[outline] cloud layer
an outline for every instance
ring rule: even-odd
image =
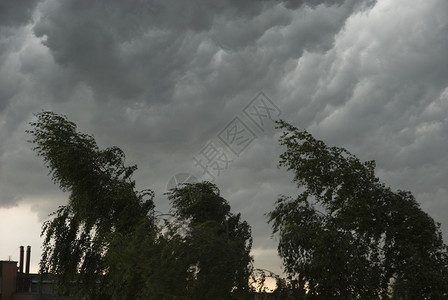
[[[19,205],[30,207],[42,220],[67,198],[52,184],[42,163],[33,153],[25,131],[35,112],[50,110],[67,115],[84,132],[93,134],[102,147],[117,145],[125,151],[128,161],[139,166],[136,180],[140,188],[152,188],[156,191],[157,209],[164,212],[169,208],[164,193],[168,182],[173,175],[184,172],[190,173],[201,179],[209,179],[195,160],[209,141],[228,156],[228,164],[215,179],[222,193],[253,227],[255,264],[280,273],[280,262],[275,256],[275,242],[270,239],[270,228],[264,216],[279,194],[295,195],[290,173],[276,167],[281,149],[277,142],[278,135],[270,123],[258,128],[243,111],[262,90],[277,107],[281,117],[330,144],[345,147],[364,160],[376,159],[380,178],[395,189],[411,190],[426,211],[443,224],[444,235],[448,237],[447,194],[445,180],[448,176],[448,38],[448,2],[440,0],[411,3],[401,0],[357,1],[353,0],[311,1],[204,1],[107,1],[44,0],[0,3],[0,168],[0,206],[6,208]],[[252,131],[254,138],[237,156],[229,150],[219,137],[236,116]]]

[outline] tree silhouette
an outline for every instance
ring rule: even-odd
[[[216,186],[208,182],[189,184],[171,190],[168,196],[172,205],[173,220],[163,223],[154,214],[153,192],[149,190],[137,191],[132,176],[137,166],[125,166],[125,155],[121,149],[114,147],[100,150],[92,136],[78,132],[75,124],[63,116],[50,112],[43,112],[36,115],[38,120],[30,124],[34,129],[29,131],[36,153],[42,157],[54,182],[69,195],[68,203],[58,208],[43,225],[42,234],[44,238],[40,272],[55,279],[60,294],[69,292],[77,299],[216,299],[243,298],[249,296],[248,279],[252,269],[252,260],[250,253],[252,242],[250,226],[236,214],[231,213],[229,204],[220,194]]]
[[[273,227],[273,232],[279,236],[278,251],[283,260],[283,264],[289,277],[297,282],[303,291],[319,299],[420,299],[446,299],[448,291],[448,274],[447,247],[443,242],[439,226],[429,215],[422,211],[411,193],[403,191],[394,192],[375,176],[375,161],[363,162],[343,148],[329,147],[323,142],[316,139],[306,131],[302,131],[283,121],[278,121],[278,127],[284,130],[279,143],[287,148],[281,156],[280,165],[294,173],[294,180],[300,192],[297,198],[282,196],[277,200],[275,208],[267,215]]]

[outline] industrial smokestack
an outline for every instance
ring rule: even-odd
[[[19,268],[19,274],[23,274],[23,269],[24,253],[24,246],[20,246],[20,251]]]
[[[30,266],[30,260],[31,250],[31,246],[27,246],[26,261],[25,273],[28,275],[29,274]]]

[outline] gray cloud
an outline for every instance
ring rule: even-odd
[[[122,2],[99,2],[47,1],[41,8],[42,17],[34,27],[35,33],[44,39],[56,61],[75,76],[71,81],[82,80],[94,90],[96,102],[113,104],[117,109],[111,113],[117,117],[105,119],[113,122],[125,112],[134,114],[134,121],[122,130],[132,129],[133,135],[143,142],[149,140],[158,147],[173,149],[176,145],[190,143],[188,149],[202,143],[228,122],[228,115],[237,112],[243,102],[253,96],[254,89],[269,89],[274,86],[292,59],[299,58],[305,49],[327,49],[332,45],[333,37],[341,28],[353,10],[357,9],[354,0],[338,7],[322,6],[315,10],[291,10],[275,2],[246,1],[244,5],[230,1],[226,2],[193,1],[187,5],[171,2],[150,2],[142,7]],[[150,125],[164,130],[150,131],[138,130]],[[104,118],[101,110],[97,118],[101,123]],[[130,137],[128,132],[123,132],[123,138]],[[114,127],[104,124],[106,129]],[[205,20],[198,24],[197,19]]]
[[[9,26],[14,27],[18,25],[22,25],[28,23],[33,13],[35,8],[39,1],[40,0],[24,0],[22,1],[4,1],[0,2],[0,26]]]
[[[231,15],[238,15],[248,13],[246,6],[228,2],[219,2],[195,1],[191,3],[174,1],[107,1],[46,1],[41,10],[42,16],[33,29],[36,35],[45,39],[45,44],[49,47],[57,62],[78,72],[81,78],[95,89],[99,96],[106,98],[111,94],[123,100],[141,97],[152,103],[163,103],[171,99],[175,84],[185,76],[189,62],[195,58],[206,37],[201,32],[207,31],[213,24],[214,15],[227,12]],[[210,59],[212,49],[204,49],[202,59]],[[260,4],[251,5],[255,12],[260,11]]]
[[[261,48],[270,47],[268,54],[264,59],[275,60],[281,69],[289,57],[298,58],[305,49],[328,49],[332,43],[332,37],[338,32],[357,5],[355,1],[349,1],[339,6],[321,7],[315,11],[290,11],[273,2],[247,1],[243,4],[233,1],[193,1],[180,3],[176,1],[151,1],[144,4],[134,1],[94,2],[93,1],[46,1],[41,7],[41,17],[34,27],[36,35],[45,39],[45,43],[59,64],[76,71],[81,79],[93,87],[99,98],[117,97],[121,100],[145,101],[151,103],[169,103],[176,94],[177,85],[191,78],[198,80],[197,84],[210,88],[219,83],[219,94],[242,90],[238,83],[232,83],[232,78],[252,77],[251,82],[262,77],[264,70],[269,64],[258,64]],[[222,55],[223,61],[216,61],[220,53],[220,47],[231,51]],[[276,35],[276,31],[283,36],[282,43],[287,43],[280,48]],[[299,16],[291,27],[281,33],[281,28],[291,24],[292,18]],[[242,73],[238,68],[243,68],[247,75]],[[213,81],[211,86],[204,80]],[[242,82],[246,87],[248,82]]]
[[[281,149],[272,126],[262,131],[244,116],[243,110],[261,89],[281,108],[283,118],[311,132],[331,145],[344,146],[364,160],[376,159],[378,166],[378,176],[393,187],[411,190],[427,211],[444,224],[444,232],[448,232],[448,219],[443,212],[446,208],[447,147],[448,77],[447,3],[441,0],[410,4],[406,1],[257,1],[93,1],[45,0],[36,7],[34,2],[29,2],[30,11],[14,22],[0,23],[0,172],[0,206],[8,207],[22,203],[29,203],[42,219],[67,199],[51,182],[41,161],[31,152],[25,132],[33,113],[48,109],[65,114],[78,125],[80,131],[94,134],[101,148],[116,144],[125,151],[128,163],[140,166],[135,178],[139,188],[155,189],[158,210],[167,211],[168,205],[164,192],[169,179],[176,173],[189,172],[200,178],[207,178],[193,160],[208,140],[219,142],[217,135],[237,115],[258,135],[215,181],[232,205],[253,227],[255,254],[268,261],[257,260],[255,266],[279,269],[279,260],[266,254],[275,252],[275,243],[270,238],[270,228],[264,216],[279,194],[296,195],[295,186],[291,183],[292,175],[276,167]]]
[[[344,146],[366,160],[375,159],[378,164],[380,177],[394,188],[411,190],[424,205],[429,200],[428,193],[438,193],[427,207],[431,214],[438,215],[443,224],[448,223],[448,219],[439,213],[446,200],[440,191],[445,189],[443,180],[448,176],[446,150],[448,146],[447,129],[447,113],[448,61],[446,57],[448,50],[448,40],[442,37],[448,28],[446,16],[447,4],[442,1],[433,1],[431,5],[423,4],[410,8],[384,2],[380,3],[366,14],[353,15],[337,37],[334,47],[325,53],[307,53],[300,60],[295,71],[290,73],[284,80],[283,84],[286,88],[292,82],[299,82],[299,86],[292,94],[291,101],[285,106],[293,108],[296,104],[294,98],[301,99],[302,106],[289,116],[299,125],[305,127],[330,143]]]

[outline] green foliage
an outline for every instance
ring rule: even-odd
[[[375,161],[362,162],[343,148],[329,147],[305,131],[301,131],[282,120],[278,124],[284,131],[280,139],[280,144],[286,147],[286,151],[281,155],[280,165],[294,173],[294,179],[300,192],[297,198],[283,196],[279,198],[273,211],[268,214],[274,233],[279,235],[279,244],[278,249],[287,273],[309,297],[320,299],[388,299],[392,296],[396,299],[444,299],[448,297],[448,273],[447,248],[443,242],[439,227],[432,218],[422,211],[411,194],[403,191],[394,192],[379,181],[375,174]]]
[[[230,299],[236,297],[240,299],[249,295],[248,282],[251,271],[252,260],[250,253],[252,242],[250,226],[244,221],[240,221],[240,214],[231,214],[228,202],[220,196],[218,188],[209,181],[195,184],[187,184],[179,188],[174,189],[167,195],[172,204],[172,212],[176,219],[176,223],[172,226],[180,248],[185,249],[183,256],[187,266],[184,293],[182,299]]]
[[[61,290],[70,290],[80,295],[87,295],[92,299],[110,298],[119,286],[111,275],[111,260],[122,260],[117,257],[116,242],[121,237],[132,238],[139,226],[144,226],[149,233],[154,228],[153,211],[153,194],[150,190],[139,192],[135,191],[135,183],[131,177],[137,166],[124,166],[124,153],[116,146],[100,151],[93,137],[76,131],[76,125],[62,116],[49,112],[44,112],[37,115],[38,121],[31,124],[34,128],[30,133],[33,137],[32,142],[36,145],[34,149],[44,160],[55,183],[59,184],[60,188],[69,193],[69,203],[59,208],[53,215],[53,219],[44,223],[42,233],[45,237],[43,245],[43,253],[40,265],[42,274],[54,274]],[[72,284],[76,284],[76,288],[71,288]]]
[[[288,280],[268,270],[264,269],[254,269],[251,275],[250,284],[254,294],[256,294],[262,299],[271,300],[286,300],[301,299],[306,295],[298,289],[296,283],[292,280]],[[267,279],[275,280],[276,285],[275,288],[269,286]]]
[[[219,195],[219,190],[215,185],[205,182],[174,189],[168,194],[172,204],[173,221],[162,224],[154,214],[153,192],[149,190],[136,191],[132,176],[137,166],[125,166],[124,152],[115,146],[101,151],[92,136],[77,132],[76,125],[64,117],[51,112],[37,113],[37,121],[31,124],[34,129],[30,131],[35,152],[42,157],[54,182],[64,191],[69,193],[69,202],[52,214],[52,218],[43,224],[42,233],[44,237],[42,258],[40,264],[40,272],[55,279],[60,293],[69,292],[79,299],[216,299],[243,298],[249,295],[248,278],[251,272],[252,259],[249,254],[252,242],[250,226],[240,219],[240,214],[231,214],[228,202]]]

